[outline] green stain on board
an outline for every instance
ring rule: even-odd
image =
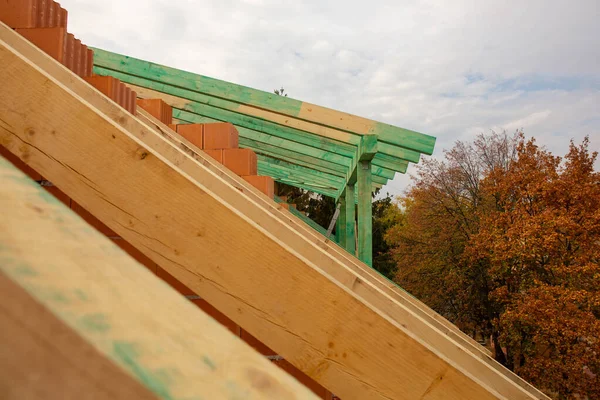
[[[83,328],[89,331],[95,332],[102,333],[108,332],[111,328],[111,327],[107,320],[105,315],[98,313],[86,315],[79,319],[79,323]]]
[[[214,371],[217,369],[216,365],[212,359],[205,355],[204,355],[202,359],[205,365],[206,365],[212,370],[210,371]]]
[[[113,343],[113,356],[128,370],[146,387],[162,399],[175,400],[168,386],[168,377],[166,373],[159,371],[152,371],[146,368],[138,361],[139,357],[139,353],[134,344],[126,342],[117,341]]]

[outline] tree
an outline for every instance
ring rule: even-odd
[[[539,387],[558,398],[572,398],[576,395],[600,399],[600,175],[592,169],[598,154],[589,152],[587,137],[579,147],[572,144],[564,160],[554,156],[520,134],[513,136],[493,134],[479,137],[471,144],[459,142],[447,153],[444,161],[427,160],[421,168],[412,189],[403,200],[404,217],[386,236],[398,267],[397,282],[469,333],[491,337],[496,359]]]

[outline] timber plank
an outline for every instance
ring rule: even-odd
[[[0,384],[3,399],[156,399],[200,399],[279,398],[317,399],[296,381],[278,370],[257,353],[143,267],[7,161],[0,156],[0,209],[11,211],[0,214],[0,292],[4,295],[0,307]]]
[[[126,119],[125,119],[121,122],[126,125],[131,125],[131,122],[133,122]],[[177,160],[180,162],[180,166],[186,163],[181,160]],[[119,119],[118,116],[114,116],[115,120],[117,120]],[[143,137],[143,133],[142,131],[142,135]],[[195,171],[198,172],[200,171]]]

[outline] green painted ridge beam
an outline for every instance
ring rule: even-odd
[[[344,123],[344,118],[359,121],[370,127],[369,131],[361,133],[377,134],[381,141],[411,149],[427,154],[432,154],[435,143],[435,137],[383,123],[374,121],[303,102],[294,99],[212,78],[109,52],[94,48],[94,63],[99,66],[136,75],[182,87],[191,88],[195,91],[241,103],[250,105],[288,116],[303,119],[321,125],[344,131],[351,132]],[[316,113],[309,113],[310,118],[303,117],[302,112],[304,108],[310,110],[314,108],[324,111],[323,117]],[[341,122],[337,122],[337,118],[326,118],[326,114],[339,113]]]
[[[354,152],[356,146],[289,127],[256,117],[250,116],[219,107],[212,98],[203,95],[204,99],[198,99],[200,95],[187,89],[172,86],[118,72],[97,67],[96,73],[100,75],[110,75],[127,83],[175,96],[181,100],[181,104],[171,105],[186,111],[216,119],[216,120],[229,122],[237,126],[248,128],[255,132],[268,135],[348,157]]]
[[[318,171],[291,163],[284,161],[275,159],[261,155],[257,155],[257,159],[259,163],[262,163],[272,168],[278,168],[284,171],[289,171],[300,177],[313,178],[342,185],[345,183],[345,180],[341,177],[324,173],[325,172]]]

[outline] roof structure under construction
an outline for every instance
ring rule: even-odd
[[[371,268],[371,194],[434,149],[435,138],[414,131],[227,82],[90,47],[68,32],[67,11],[51,0],[0,0],[0,209],[0,290],[4,298],[0,311],[0,399],[50,398],[147,399],[451,399],[548,399],[544,394],[492,359],[490,352],[434,311]],[[336,199],[340,210],[334,237],[274,194],[276,181]]]

